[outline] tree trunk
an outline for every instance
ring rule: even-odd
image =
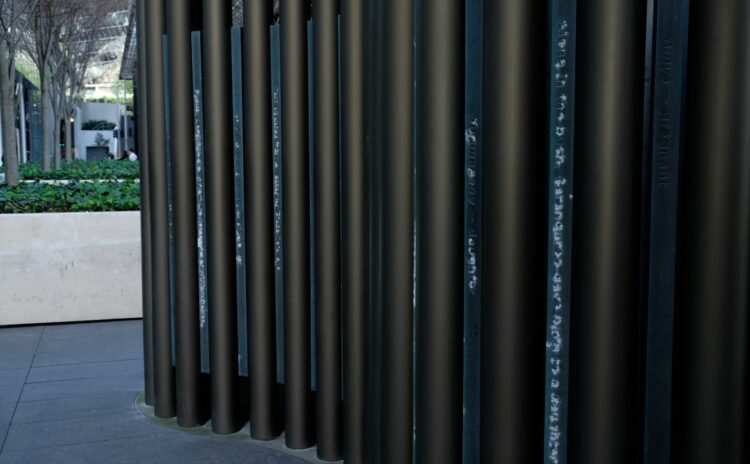
[[[53,112],[55,120],[54,125],[54,163],[55,169],[61,169],[61,149],[59,141],[60,141],[61,127],[62,129],[61,122],[58,112]]]
[[[66,162],[70,163],[73,161],[72,142],[72,138],[73,124],[67,121],[66,120],[65,142],[65,156]]]
[[[4,45],[0,47],[0,115],[1,121],[3,162],[5,170],[5,183],[10,186],[14,186],[18,184],[19,177],[18,172],[18,159],[16,147],[15,110],[14,94],[13,89],[15,82],[15,70],[10,66],[7,48]],[[8,69],[13,69],[9,76]]]
[[[50,144],[50,109],[51,104],[44,79],[44,77],[40,77],[40,94],[42,103],[41,108],[42,130],[42,169],[45,173],[50,170],[50,153],[51,149]]]

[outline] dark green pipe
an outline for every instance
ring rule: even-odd
[[[748,342],[748,285],[750,253],[750,62],[750,3],[743,0],[708,1],[694,0],[690,2],[690,12],[684,156],[682,165],[680,222],[675,329],[671,462],[683,464],[714,463],[738,464],[748,462]]]
[[[481,410],[480,452],[481,462],[531,463],[541,461],[543,454],[546,295],[547,133],[547,35],[540,33],[548,26],[547,1],[510,0],[484,3],[483,47],[482,212],[482,241]]]
[[[136,86],[137,90],[136,111],[138,139],[138,152],[140,164],[141,217],[142,283],[143,313],[143,329],[145,396],[146,405],[154,406],[154,379],[152,281],[150,189],[148,145],[148,98],[147,45],[146,24],[147,11],[146,0],[138,0],[137,5],[137,28],[138,66]]]
[[[200,425],[208,419],[208,412],[205,391],[202,387],[200,367],[200,341],[198,283],[198,267],[195,151],[192,109],[193,105],[191,47],[191,29],[195,28],[201,15],[201,6],[199,0],[167,0],[167,23],[169,67],[170,145],[172,160],[172,176],[175,254],[174,280],[175,286],[174,294],[177,412],[177,421],[180,426],[189,427]]]
[[[341,258],[340,189],[339,132],[338,4],[337,0],[318,0],[313,3],[313,106],[314,148],[313,179],[314,271],[316,320],[317,424],[317,454],[320,459],[337,460],[342,458],[341,357]]]
[[[342,0],[341,5],[341,118],[341,185],[342,305],[343,351],[343,448],[345,461],[350,464],[360,464],[364,462],[365,350],[365,288],[365,264],[364,139],[364,21],[362,0]]]
[[[169,273],[166,141],[163,48],[162,43],[165,26],[164,4],[162,0],[154,0],[147,3],[146,20],[146,44],[148,108],[150,115],[148,122],[148,157],[150,205],[152,234],[151,239],[152,274],[152,306],[154,377],[154,406],[157,417],[174,417],[176,413],[174,369],[172,363],[171,324]]]
[[[364,82],[363,115],[365,132],[364,137],[364,159],[365,245],[365,320],[366,340],[365,384],[364,463],[377,464],[383,462],[382,431],[383,408],[382,379],[382,349],[383,335],[382,312],[382,230],[380,217],[382,213],[382,198],[380,194],[382,181],[382,165],[380,153],[382,138],[381,133],[382,91],[383,73],[381,44],[384,28],[380,27],[382,23],[382,2],[375,0],[363,0],[364,50],[369,51],[363,55]]]
[[[641,455],[641,406],[638,401],[641,384],[640,366],[641,340],[639,331],[640,315],[640,259],[642,147],[646,8],[646,0],[579,0],[578,7],[575,130],[575,171],[574,202],[571,343],[569,446],[568,462],[585,464],[594,463],[630,464],[639,460]]]
[[[464,176],[464,0],[453,0],[441,2],[420,2],[421,7],[416,13],[416,130],[417,280],[416,289],[415,428],[416,432],[415,455],[417,463],[434,464],[453,464],[462,460],[463,372],[463,328]]]
[[[203,0],[203,91],[206,208],[208,249],[208,298],[211,386],[211,426],[215,433],[233,433],[241,428],[237,377],[238,371],[238,342],[236,302],[236,276],[234,202],[234,159],[232,141],[231,76],[230,31],[232,2],[228,0]]]
[[[250,388],[250,414],[251,434],[253,438],[267,440],[278,436],[280,428],[276,382],[276,347],[274,243],[273,181],[271,109],[270,26],[272,19],[272,0],[244,0],[243,54],[244,78],[244,166],[247,269],[246,273],[248,293],[248,361]]]
[[[371,290],[380,294],[372,309],[378,317],[381,331],[378,340],[380,375],[370,381],[379,382],[380,406],[379,437],[380,461],[397,464],[411,462],[413,450],[413,393],[412,389],[413,369],[413,277],[414,273],[413,172],[413,99],[414,91],[413,68],[413,13],[412,2],[400,0],[384,0],[380,4],[375,27],[380,28],[378,40],[374,45],[379,62],[374,76],[377,96],[380,100],[375,110],[378,142],[373,154],[379,165],[380,177],[373,193],[379,197],[376,201],[381,206],[376,212],[373,225],[379,229],[379,270],[378,287]]]
[[[306,10],[304,3],[297,0],[283,0],[280,6],[281,49],[282,137],[283,268],[284,340],[285,344],[286,444],[293,449],[312,447],[315,441],[314,423],[315,419],[311,391],[310,315],[311,299],[309,185],[307,45]]]

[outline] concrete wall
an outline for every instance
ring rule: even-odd
[[[82,124],[90,120],[104,120],[119,125],[119,120],[118,105],[114,103],[106,103],[84,102],[80,106],[74,125],[75,135],[76,159],[87,159],[86,154],[86,147],[91,146],[97,146],[94,142],[97,133],[101,133],[106,138],[110,140],[109,147],[110,152],[115,153],[117,149],[115,140],[112,130],[86,131],[81,129]]]
[[[0,215],[0,326],[8,325],[131,318],[141,317],[140,212],[114,212],[110,213],[60,213]]]
[[[108,149],[110,153],[115,153],[116,149],[115,140],[112,130],[101,130],[97,131],[89,130],[76,130],[76,144],[77,154],[76,158],[85,160],[88,159],[87,154],[87,147],[96,147],[95,139],[97,134],[101,133],[104,138],[109,139]]]
[[[81,123],[91,120],[105,120],[113,123],[118,124],[118,105],[114,103],[107,103],[85,102],[81,104],[79,116]]]

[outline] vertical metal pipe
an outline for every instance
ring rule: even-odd
[[[462,393],[463,289],[464,117],[464,0],[453,0],[441,2],[423,2],[416,16],[416,142],[417,248],[415,398],[416,463],[450,464],[462,461],[462,424],[463,408]]]
[[[232,1],[228,0],[203,0],[203,48],[204,96],[203,100],[205,133],[206,205],[208,250],[208,303],[210,338],[211,402],[212,430],[217,433],[233,433],[240,429],[237,376],[238,371],[237,354],[238,335],[237,331],[234,202],[234,175],[231,100],[229,94],[231,87],[230,34]]]
[[[155,414],[159,417],[173,417],[176,413],[174,372],[172,364],[168,240],[167,173],[164,80],[164,69],[162,40],[165,29],[164,4],[162,0],[154,0],[147,3],[146,20],[147,87],[149,116],[148,123],[148,148],[149,188],[152,232],[151,239],[152,275],[152,307],[154,374],[154,400]]]
[[[174,270],[175,328],[177,421],[180,426],[189,427],[201,425],[207,418],[200,378],[200,341],[198,283],[198,270],[195,150],[192,109],[193,105],[191,47],[191,28],[194,18],[200,18],[201,6],[198,0],[167,0],[167,27],[169,56],[170,122],[172,169],[172,179],[175,231],[175,265]]]
[[[281,89],[280,74],[281,70],[280,47],[280,27],[278,23],[274,23],[270,29],[270,45],[271,51],[270,62],[271,70],[272,142],[273,176],[274,232],[274,245],[276,316],[275,322],[276,326],[276,368],[277,382],[284,384],[284,352],[283,275],[282,219],[281,154]],[[275,2],[275,7],[279,4]]]
[[[644,434],[644,464],[657,464],[669,462],[672,400],[673,337],[675,300],[675,280],[678,224],[678,189],[683,133],[688,16],[688,2],[680,0],[660,0],[656,7],[654,54],[654,84],[651,169],[650,234],[647,333]]]
[[[650,268],[650,254],[653,246],[650,242],[652,238],[652,161],[653,109],[656,103],[655,98],[655,36],[656,31],[655,18],[657,0],[644,0],[644,34],[642,60],[644,64],[642,77],[643,89],[641,111],[642,115],[641,124],[642,153],[641,158],[640,220],[639,284],[638,330],[636,350],[637,363],[633,380],[636,385],[635,405],[638,405],[637,416],[636,442],[634,444],[642,455],[645,445],[646,405],[648,332],[649,328]]]
[[[547,57],[546,34],[540,34],[548,25],[546,1],[511,0],[484,3],[484,21],[482,171],[482,284],[481,421],[481,439],[480,452],[482,462],[532,462],[541,460],[543,453],[546,246],[545,230],[547,207],[546,171],[547,107]]]
[[[481,409],[480,402],[481,305],[481,288],[483,279],[480,271],[482,239],[480,234],[481,224],[481,134],[483,125],[482,118],[482,24],[483,0],[466,0],[465,23],[465,123],[465,208],[464,212],[465,240],[464,274],[465,284],[464,294],[463,389],[464,406],[463,425],[463,462],[479,462]]]
[[[376,287],[369,291],[379,294],[371,309],[377,317],[381,332],[375,348],[379,351],[379,376],[372,380],[380,383],[379,444],[380,462],[399,463],[411,463],[413,427],[412,421],[413,335],[412,321],[413,297],[413,156],[413,7],[411,1],[395,0],[383,0],[377,8],[375,31],[378,41],[373,44],[377,54],[376,96],[380,101],[375,115],[378,141],[373,154],[381,174],[372,194],[378,197],[375,201],[380,207],[373,219],[379,242]]]
[[[276,349],[274,244],[273,171],[272,147],[270,41],[269,27],[272,22],[272,0],[244,0],[243,56],[244,74],[244,151],[247,264],[246,274],[248,293],[248,362],[250,389],[250,414],[251,434],[253,438],[267,440],[275,437],[280,433],[276,378]]]
[[[137,122],[138,152],[140,163],[141,215],[142,283],[143,321],[143,346],[145,386],[145,401],[147,405],[154,406],[154,376],[153,337],[152,282],[150,191],[148,140],[148,103],[147,92],[148,82],[147,63],[146,20],[147,14],[146,0],[138,0],[136,25],[138,56],[137,92]]]
[[[383,139],[381,135],[381,117],[383,102],[381,98],[383,77],[381,37],[384,31],[382,27],[382,3],[378,0],[364,0],[363,9],[364,48],[367,52],[363,56],[364,84],[364,138],[365,178],[364,193],[366,227],[365,232],[366,253],[365,258],[365,325],[366,335],[364,453],[364,462],[371,464],[379,464],[383,462],[382,437],[382,348],[383,333],[382,326],[382,248],[382,199],[380,194],[382,181],[382,166],[380,152]]]
[[[316,0],[313,5],[313,121],[315,160],[313,164],[314,212],[313,220],[315,241],[314,248],[316,326],[317,334],[317,416],[317,453],[319,458],[326,460],[337,460],[342,458],[341,394],[341,274],[339,174],[339,92],[337,0]]]
[[[244,111],[243,74],[243,31],[241,26],[232,26],[231,31],[231,66],[232,98],[233,152],[234,182],[235,232],[236,274],[237,290],[236,311],[237,315],[236,324],[238,332],[238,371],[243,383],[248,376],[248,314],[247,299],[248,289],[246,285],[248,276],[246,269],[247,258],[246,247],[245,217],[244,134]],[[242,417],[249,418],[249,383],[246,388],[239,387],[241,401],[246,402],[248,407],[243,412]],[[236,2],[232,8],[237,8]]]
[[[294,449],[310,447],[315,442],[314,423],[314,411],[311,395],[310,310],[311,295],[310,248],[308,129],[307,36],[305,2],[294,0],[282,0],[280,8],[281,48],[282,137],[283,276],[286,416],[286,445]]]
[[[690,5],[685,148],[682,169],[680,227],[675,338],[672,461],[686,464],[712,462],[734,464],[747,463],[747,385],[748,275],[750,224],[750,56],[750,3],[742,0],[713,1],[693,0]]]
[[[544,464],[567,464],[568,423],[569,335],[571,307],[571,291],[573,202],[574,130],[576,55],[576,0],[556,0],[550,3],[550,65],[551,73],[549,97],[550,109],[548,117],[550,137],[548,147],[549,158],[548,202],[547,303],[547,341],[545,389],[545,449]]]
[[[361,464],[364,460],[365,345],[364,303],[365,286],[365,254],[364,149],[364,21],[362,0],[342,0],[341,5],[341,145],[341,196],[342,270],[343,386],[343,448],[345,461],[350,464]]]
[[[578,24],[575,125],[576,129],[573,243],[573,272],[571,338],[570,408],[569,441],[569,463],[633,463],[640,459],[640,450],[639,359],[640,348],[639,325],[640,240],[644,47],[646,2],[627,0],[580,0],[578,4]]]
[[[197,212],[198,244],[199,307],[200,329],[200,353],[201,373],[210,374],[210,352],[207,286],[207,260],[206,253],[207,247],[206,226],[205,189],[205,154],[204,131],[203,101],[202,62],[202,45],[201,32],[195,31],[191,35],[192,69],[193,97],[193,122],[195,134],[196,206]]]

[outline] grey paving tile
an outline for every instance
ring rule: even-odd
[[[0,369],[6,369],[27,368],[31,362],[42,333],[43,327],[21,327],[23,328],[0,329]]]
[[[136,437],[164,433],[166,429],[160,428],[135,411],[133,413],[71,419],[63,421],[39,422],[23,424],[13,424],[10,428],[4,446],[3,451],[49,447],[81,443],[87,443]]]
[[[21,369],[28,369],[31,365],[34,358],[33,350],[26,352],[17,352],[0,350],[0,369],[4,370]]]
[[[16,402],[0,402],[0,428],[6,428],[11,422],[16,406]],[[0,434],[0,444],[2,441],[2,436],[4,435]]]
[[[25,385],[20,401],[33,401],[72,398],[121,392],[131,392],[136,393],[144,389],[144,380],[142,375],[138,374],[129,374],[131,375],[104,377],[89,379],[67,380],[63,381],[35,383]]]
[[[140,439],[136,438],[126,440],[79,444],[30,449],[14,450],[5,450],[0,456],[0,464],[41,464],[54,463],[77,464],[122,464],[139,463],[144,461],[139,461],[133,455],[133,450],[137,454],[137,449],[131,449],[129,453],[122,453],[118,455],[119,447],[128,446],[138,447]]]
[[[139,359],[134,360],[113,361],[98,363],[90,363],[70,365],[38,367],[33,367],[29,372],[26,383],[31,383],[90,378],[105,377],[118,375],[143,374],[143,361]]]
[[[101,395],[73,398],[32,401],[18,403],[13,420],[13,424],[51,421],[119,414],[129,414],[136,410],[135,403],[137,393],[131,392],[117,392]]]
[[[187,435],[167,434],[140,437],[92,443],[23,450],[12,450],[4,452],[0,458],[2,464],[20,463],[29,464],[53,462],[96,464],[104,462],[122,464],[138,463],[161,464],[213,463],[218,464],[304,464],[308,462],[290,455],[247,442],[217,440]]]
[[[18,401],[20,395],[24,385],[6,385],[4,386],[0,386],[0,402],[5,403],[10,402],[14,403]]]
[[[12,349],[17,350],[30,350],[33,352],[39,342],[39,339],[45,327],[39,326],[30,326],[26,327],[0,328],[0,350]]]
[[[26,367],[21,369],[4,369],[0,370],[0,386],[24,384],[28,370]]]
[[[80,464],[94,464],[92,460],[88,462],[75,456],[68,454],[63,451],[56,451],[61,448],[44,448],[44,449],[11,451],[10,453],[6,451],[0,454],[0,463],[5,464],[44,464],[51,463]],[[107,462],[100,459],[99,463]]]
[[[53,326],[46,329],[40,342],[38,352],[56,351],[61,349],[81,351],[99,347],[105,345],[136,345],[142,343],[142,326],[140,321],[131,322],[111,322]]]
[[[38,367],[87,363],[102,362],[125,360],[143,359],[142,345],[136,346],[122,346],[118,347],[106,346],[95,350],[83,351],[59,351],[53,352],[37,353],[33,361],[33,367]]]
[[[132,336],[137,335],[139,338],[142,334],[142,321],[139,319],[136,320],[116,321],[89,322],[85,323],[52,325],[45,328],[45,338],[49,339],[64,338],[71,336],[78,336],[82,334],[88,335],[102,333],[124,335]]]
[[[84,351],[97,351],[102,349],[109,350],[121,350],[132,351],[142,345],[141,340],[132,340],[132,337],[119,337],[115,338],[105,336],[85,335],[78,338],[74,338],[67,340],[61,340],[49,341],[43,338],[36,353]]]
[[[248,463],[259,464],[305,464],[309,462],[290,454],[268,448],[259,444],[246,441],[191,436],[183,433],[177,436],[162,437],[161,444],[153,437],[140,440],[140,444],[144,453],[144,461],[158,463],[203,463],[232,464]]]
[[[45,353],[96,351],[102,350],[111,351],[125,351],[132,352],[139,349],[142,343],[131,342],[126,340],[116,339],[99,339],[92,337],[78,340],[64,341],[57,341],[53,344],[47,343],[45,347],[40,346],[36,353],[39,354]]]

